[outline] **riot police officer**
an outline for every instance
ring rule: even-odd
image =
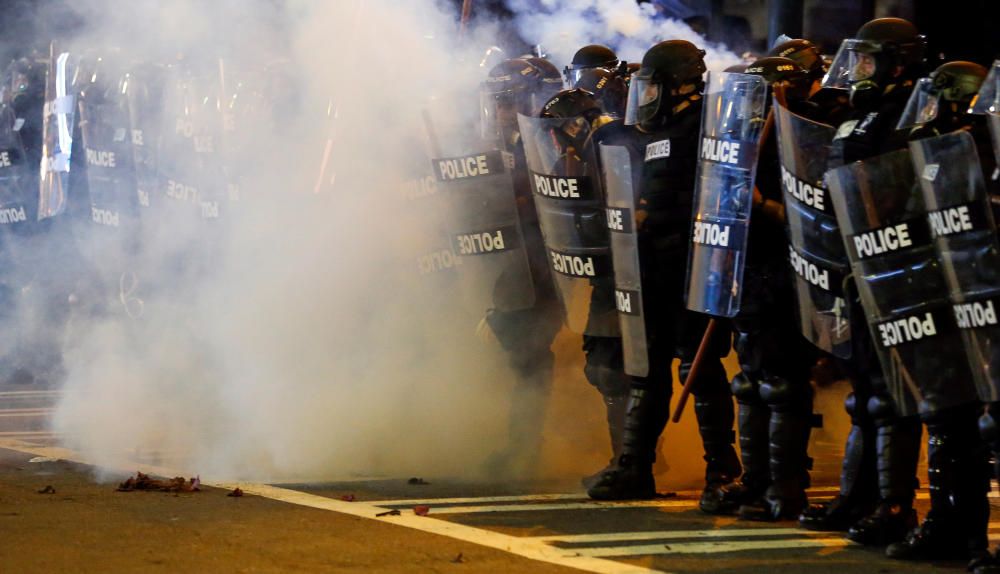
[[[571,88],[578,88],[588,91],[598,103],[603,111],[614,118],[623,118],[627,102],[629,71],[628,64],[620,60],[611,49],[601,45],[590,45],[582,47],[575,53],[571,64],[564,69],[565,84]]]
[[[988,500],[990,471],[986,447],[976,427],[983,407],[979,395],[973,394],[944,408],[927,409],[920,414],[928,432],[927,457],[931,508],[922,523],[903,540],[887,547],[887,557],[900,559],[967,559],[984,553],[987,547]],[[913,128],[910,134],[917,172],[923,173],[930,163],[944,169],[933,178],[921,177],[932,223],[958,207],[950,200],[955,188],[971,188],[956,184],[973,171],[975,160],[965,154],[965,165],[947,156],[962,140],[958,132],[970,131],[979,135],[979,148],[990,159],[988,138],[982,117],[966,113],[988,71],[980,65],[958,61],[944,64],[918,83],[898,124],[899,129]],[[970,224],[953,229],[938,226],[938,248],[944,247],[946,253],[938,257],[945,266],[955,263],[962,265],[971,254],[975,262],[984,240],[996,247],[985,221],[977,230]],[[980,393],[986,400],[996,395],[992,382],[988,381]],[[959,381],[949,381],[949,395],[961,397]],[[939,344],[940,357],[961,362],[963,357],[951,358],[947,347]],[[957,281],[950,289],[952,294],[970,285]],[[966,299],[953,300],[960,310]],[[952,178],[951,166],[960,167]],[[978,199],[985,200],[985,192]],[[996,261],[987,259],[987,265]]]
[[[901,540],[917,523],[913,503],[921,430],[917,416],[901,417],[886,386],[869,331],[864,322],[864,311],[854,296],[852,300],[852,358],[840,364],[853,386],[845,405],[853,423],[845,453],[840,495],[831,503],[809,509],[799,521],[807,528],[825,530],[848,529],[848,538],[862,544],[883,545]],[[905,147],[906,135],[894,131],[917,77],[922,77],[925,46],[922,37],[910,22],[896,18],[881,18],[869,22],[860,28],[856,38],[845,40],[825,78],[824,87],[849,88],[851,113],[837,129],[830,155],[829,167],[833,168]]]
[[[562,90],[543,105],[539,118],[520,117],[519,121],[543,236],[553,264],[553,274],[567,324],[573,331],[582,334],[586,378],[601,394],[604,402],[612,449],[612,464],[620,454],[625,405],[629,384],[623,369],[623,355],[615,303],[614,282],[610,260],[610,240],[605,218],[605,200],[597,149],[603,127],[614,121],[604,111],[592,93],[579,88]],[[584,485],[589,486],[597,474],[583,478]],[[566,265],[570,262],[580,262],[578,266]]]
[[[657,441],[668,420],[672,384],[671,363],[674,356],[681,359],[680,378],[686,379],[708,321],[705,316],[685,310],[683,271],[687,258],[703,87],[704,52],[687,41],[674,40],[657,43],[644,55],[641,66],[632,81],[627,125],[603,141],[628,148],[638,200],[634,206],[642,287],[641,301],[645,322],[645,342],[649,361],[647,377],[632,377],[621,454],[615,467],[603,472],[587,493],[594,499],[652,498],[656,491],[652,471]],[[732,399],[721,358],[729,352],[728,330],[718,329],[705,359],[695,391],[695,409],[706,458],[706,497],[715,497],[718,486],[732,481],[741,471],[734,444]]]
[[[532,193],[517,117],[518,113],[529,116],[536,115],[546,101],[561,88],[561,77],[556,66],[541,58],[515,58],[500,63],[489,72],[481,93],[483,136],[513,156],[514,168],[512,173],[515,199],[534,291],[534,304],[527,308],[505,309],[498,303],[514,278],[502,274],[494,288],[494,307],[483,320],[508,355],[509,363],[517,378],[512,405],[509,447],[492,460],[494,466],[501,470],[530,471],[537,460],[546,403],[551,382],[554,357],[550,347],[561,326],[562,316],[550,273],[547,256]]]
[[[777,139],[769,126],[762,136],[747,251],[740,311],[733,319],[734,343],[741,369],[731,383],[739,407],[738,422],[743,474],[739,482],[722,487],[718,507],[702,509],[722,514],[738,510],[741,518],[773,520],[797,517],[805,506],[811,460],[806,456],[811,424],[813,390],[810,384],[810,371],[817,353],[799,334],[794,308],[786,303],[794,297],[788,261],[787,241],[785,237],[781,174],[778,162]],[[805,70],[788,58],[767,56],[746,67],[746,74],[761,75],[788,106],[798,109],[805,104],[812,81]],[[772,116],[767,125],[774,126]]]

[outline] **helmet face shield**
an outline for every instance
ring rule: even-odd
[[[527,106],[524,104],[524,94],[516,90],[496,91],[490,90],[485,85],[480,94],[480,113],[481,135],[484,139],[502,139],[503,135],[517,130],[517,113],[531,114],[534,107],[532,97]],[[531,109],[522,109],[526,107]]]
[[[976,114],[1000,114],[1000,60],[995,60],[987,76],[983,82],[977,95],[973,100],[969,109],[969,113]]]
[[[896,126],[897,130],[909,129],[913,127],[923,125],[932,121],[937,117],[940,105],[941,89],[935,86],[931,78],[927,77],[920,79],[911,94],[907,104]]]
[[[630,85],[625,121],[625,125],[634,125],[649,121],[656,115],[661,97],[661,87],[659,83],[653,82],[651,78],[646,78],[633,75]]]
[[[846,39],[842,43],[828,71],[824,77],[822,88],[847,89],[854,84],[872,78],[876,72],[876,60],[874,55],[878,50],[877,46],[869,42],[853,39]]]

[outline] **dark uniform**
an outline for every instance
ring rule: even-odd
[[[845,403],[853,424],[846,448],[840,495],[833,503],[808,510],[801,520],[805,527],[817,529],[848,529],[848,538],[863,544],[883,545],[901,540],[916,524],[916,513],[912,507],[920,446],[921,426],[918,416],[900,417],[886,386],[860,301],[853,288],[848,294],[852,320],[852,358],[838,365],[851,381],[852,391]],[[916,78],[920,76],[924,50],[923,41],[911,23],[895,18],[883,18],[866,23],[858,32],[859,46],[850,50],[858,55],[859,63],[849,70],[852,112],[838,128],[829,159],[830,169],[906,147],[906,134],[895,130]],[[828,78],[836,80],[840,71],[835,61]]]
[[[652,471],[657,441],[667,422],[672,391],[671,363],[675,357],[681,359],[680,378],[686,379],[709,319],[704,315],[685,310],[683,272],[687,264],[702,104],[703,52],[685,41],[668,41],[655,45],[645,56],[632,88],[646,95],[637,124],[607,135],[603,141],[629,148],[638,196],[636,211],[649,368],[648,377],[632,377],[622,450],[617,467],[605,471],[588,492],[593,499],[651,498],[656,492]],[[707,492],[738,477],[741,469],[734,449],[734,414],[730,390],[721,359],[729,350],[728,330],[720,327],[705,359],[695,391],[695,408],[705,452]],[[671,89],[682,93],[670,96]]]
[[[734,344],[742,370],[732,380],[732,391],[739,405],[738,425],[743,475],[739,482],[722,487],[716,506],[702,507],[709,512],[726,514],[738,509],[741,516],[748,519],[773,520],[797,517],[805,506],[811,460],[806,456],[812,420],[813,391],[810,382],[811,369],[817,358],[817,351],[801,336],[794,306],[789,304],[795,297],[789,262],[776,134],[771,128],[764,135],[757,171],[756,185],[758,192],[752,212],[740,311],[733,320]],[[788,105],[801,112],[810,81],[805,71],[788,58],[770,57],[747,66],[746,73],[761,75],[772,85],[780,81],[785,98],[792,98],[792,84],[799,93]]]

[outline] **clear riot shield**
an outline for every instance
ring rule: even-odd
[[[644,311],[642,305],[641,272],[636,221],[635,217],[636,195],[633,184],[630,154],[626,147],[601,145],[600,150],[605,177],[607,212],[606,221],[609,230],[615,286],[615,299],[623,345],[625,373],[642,378],[648,375],[649,367]]]
[[[789,261],[796,278],[795,285],[797,309],[801,332],[804,337],[820,349],[842,358],[849,358],[851,354],[851,331],[849,319],[849,307],[844,296],[844,284],[850,270],[829,192],[823,180],[829,153],[835,130],[832,126],[815,122],[794,114],[775,100],[774,108],[789,246]]]
[[[844,166],[827,172],[826,179],[873,340],[883,371],[887,390],[895,400],[897,409],[903,415],[932,412],[978,400],[970,366],[950,303],[948,289],[938,261],[921,191],[915,180],[909,150],[900,150]]]
[[[705,103],[702,121],[690,250],[687,271],[686,300],[688,309],[717,316],[732,317],[739,311],[758,151],[758,145],[765,122],[766,83],[762,77],[742,74],[710,73],[705,95]]]
[[[612,272],[610,239],[605,217],[604,190],[589,123],[582,117],[567,119],[530,117],[519,114],[518,118],[534,200],[553,278],[562,304],[567,325],[575,332],[589,335],[611,337],[619,336],[617,313],[614,300],[614,277]]]
[[[476,138],[457,138],[448,142],[430,162],[438,189],[444,195],[448,213],[449,238],[453,251],[460,259],[462,292],[471,308],[484,311],[491,309],[510,311],[531,308],[535,301],[534,285],[521,227],[519,211],[515,198],[512,175],[513,159],[508,153],[493,149]]]
[[[51,47],[50,62],[46,84],[43,118],[43,145],[40,172],[40,188],[38,218],[43,219],[59,215],[65,210],[69,187],[70,160],[72,151],[74,122],[76,108],[74,88],[72,84],[76,71],[78,60],[68,52],[58,52],[54,44]]]
[[[109,69],[101,69],[94,73],[90,82],[81,93],[79,105],[82,152],[85,156],[87,181],[90,200],[90,222],[84,244],[91,253],[91,259],[101,266],[109,265],[121,273],[129,265],[124,259],[137,248],[139,221],[139,198],[137,193],[127,98],[122,90],[125,78]]]
[[[1000,251],[988,195],[972,136],[966,132],[956,132],[909,143],[916,173],[928,211],[928,218],[942,268],[950,293],[952,308],[962,334],[981,400],[985,402],[1000,402],[1000,324],[996,315],[1000,306]]]
[[[37,184],[37,179],[32,176],[31,170],[38,167],[27,165],[26,152],[19,132],[20,124],[11,107],[1,107],[0,112],[0,229],[17,233],[19,228],[28,228],[36,219],[37,189],[32,186]]]
[[[157,161],[162,124],[164,69],[158,66],[148,64],[134,67],[127,75],[123,91],[127,99],[130,130],[129,139],[132,146],[132,154],[136,179],[138,202],[144,217],[148,213],[159,186],[159,179]]]

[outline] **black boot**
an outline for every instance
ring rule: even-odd
[[[768,521],[796,519],[805,508],[807,502],[806,489],[809,485],[809,469],[812,465],[807,453],[812,420],[812,391],[807,380],[795,383],[781,378],[771,378],[762,387],[762,394],[771,408],[769,431],[769,461],[770,483],[764,496],[740,509],[740,518]]]
[[[878,496],[875,468],[875,430],[867,413],[865,400],[856,400],[855,393],[850,393],[845,402],[845,407],[854,424],[850,431],[846,442],[841,474],[840,493],[832,501],[808,507],[799,518],[800,525],[805,529],[817,531],[847,531],[849,527],[874,510]]]
[[[986,552],[989,508],[986,496],[989,484],[989,469],[985,448],[978,434],[975,409],[959,408],[936,415],[937,421],[928,423],[928,474],[931,508],[920,527],[911,532],[904,541],[890,545],[885,553],[891,558],[909,560],[968,560]]]
[[[712,514],[735,514],[742,505],[755,499],[764,493],[769,483],[768,460],[768,430],[770,410],[760,397],[758,385],[749,377],[740,372],[732,381],[732,390],[738,404],[738,419],[740,452],[743,474],[739,480],[730,482],[710,491],[706,488],[699,505],[702,511]]]
[[[603,396],[606,409],[606,418],[609,432],[612,454],[607,466],[593,474],[585,477],[581,481],[585,489],[589,489],[594,485],[603,473],[613,468],[621,454],[628,396]]]
[[[623,435],[622,452],[616,466],[604,472],[588,490],[588,494],[592,499],[607,500],[652,499],[655,495],[655,482],[652,471],[657,440],[664,428],[669,416],[670,389],[664,385],[651,388],[645,387],[641,388],[633,387],[630,393]]]
[[[847,538],[860,544],[882,546],[903,540],[909,531],[917,526],[916,513],[912,506],[916,485],[916,470],[919,457],[922,426],[918,417],[881,418],[883,414],[894,408],[888,399],[873,397],[870,401],[870,411],[882,424],[878,425],[877,448],[880,502],[875,511],[852,526],[848,531]]]

